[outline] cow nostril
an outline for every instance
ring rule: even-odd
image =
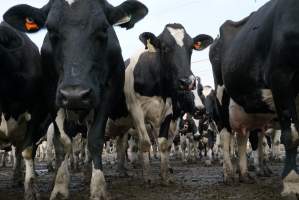
[[[91,95],[92,91],[91,89],[83,89],[85,90],[81,90],[79,93],[80,98],[83,100],[89,99]]]

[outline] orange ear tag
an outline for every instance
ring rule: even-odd
[[[39,28],[39,26],[34,22],[35,21],[27,17],[25,20],[25,27],[27,31],[32,31],[40,29]]]
[[[194,44],[194,48],[198,50],[201,48],[201,44],[203,43],[200,42],[198,42]]]

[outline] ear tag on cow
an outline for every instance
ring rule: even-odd
[[[197,50],[201,49],[202,45],[202,43],[200,42],[195,42],[197,43],[194,43],[193,47],[195,47],[193,48]]]
[[[38,23],[37,25],[34,21],[34,20],[28,17],[25,19],[25,27],[27,31],[34,31],[39,29]]]
[[[126,16],[121,19],[114,24],[115,26],[127,23],[131,20],[132,16],[130,15],[128,16]]]
[[[156,52],[156,51],[155,47],[151,44],[151,42],[149,38],[147,41],[146,50],[147,48],[149,52]]]

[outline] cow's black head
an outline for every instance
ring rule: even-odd
[[[163,69],[161,69],[161,73],[165,82],[168,90],[179,90],[177,89],[190,90],[195,87],[195,78],[191,70],[191,56],[193,50],[202,50],[209,46],[213,41],[212,37],[205,35],[199,35],[193,38],[187,33],[184,27],[180,24],[168,24],[160,35],[157,37],[153,34],[149,32],[146,32],[140,35],[140,39],[144,44],[148,48],[154,48],[160,55],[161,61],[163,65]]]
[[[63,107],[72,110],[88,110],[98,105],[103,95],[104,90],[110,83],[111,77],[119,68],[123,67],[123,61],[118,40],[112,25],[118,25],[128,29],[133,27],[135,23],[144,17],[148,11],[146,7],[137,1],[129,0],[116,7],[114,7],[104,0],[51,0],[48,4],[40,9],[34,8],[27,5],[20,5],[13,7],[5,13],[4,18],[8,23],[21,30],[29,32],[34,32],[46,26],[48,32],[43,43],[42,52],[43,59],[56,70],[58,77],[57,83],[56,102],[59,107]]]

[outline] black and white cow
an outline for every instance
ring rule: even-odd
[[[156,36],[149,32],[142,33],[139,38],[146,47],[126,61],[126,69],[124,93],[125,93],[127,107],[130,115],[129,120],[122,119],[123,123],[116,121],[112,123],[115,127],[123,125],[131,121],[131,125],[127,126],[127,130],[133,125],[138,135],[139,149],[142,155],[143,171],[143,176],[146,182],[152,180],[149,171],[149,155],[151,143],[146,124],[148,124],[153,134],[157,141],[161,155],[161,175],[163,182],[167,183],[169,179],[168,175],[169,153],[172,142],[177,126],[176,121],[180,115],[182,110],[187,109],[185,107],[194,108],[187,103],[182,101],[192,93],[184,94],[184,91],[189,91],[195,87],[195,78],[191,70],[191,58],[192,50],[202,50],[209,46],[214,40],[208,35],[199,35],[193,39],[181,24],[167,24],[160,35]],[[124,152],[122,156],[121,163],[124,161]],[[173,137],[169,137],[169,132],[172,132]],[[119,166],[120,169],[124,167]]]
[[[33,196],[34,188],[32,184],[35,178],[33,160],[36,148],[35,144],[44,132],[41,127],[47,116],[48,112],[44,105],[47,100],[44,95],[44,73],[41,64],[41,60],[38,48],[27,36],[9,25],[5,22],[0,23],[0,57],[1,61],[0,68],[0,112],[1,116],[0,123],[0,143],[5,142],[9,142],[16,147],[16,160],[13,180],[19,182],[22,176],[21,161],[22,155],[25,161],[26,169],[24,188],[25,186],[25,197],[30,198]]]
[[[298,171],[296,162],[298,142],[299,141],[298,132],[299,122],[297,116],[298,101],[296,99],[299,90],[298,85],[298,62],[297,55],[299,50],[298,37],[299,33],[298,29],[299,25],[298,17],[299,5],[299,1],[289,0],[275,0],[267,3],[257,11],[246,18],[239,22],[226,21],[220,28],[220,37],[210,50],[210,58],[213,65],[214,76],[220,103],[223,105],[224,120],[223,139],[229,140],[230,136],[229,131],[234,130],[238,132],[239,146],[244,153],[244,143],[246,143],[248,136],[248,131],[258,128],[263,130],[266,124],[277,115],[279,120],[282,132],[281,140],[286,148],[286,157],[282,175],[284,186],[283,194],[294,193],[298,193],[299,189],[298,178]],[[233,176],[231,162],[229,158],[224,165],[224,171],[225,179],[228,180]],[[240,167],[241,177],[246,176],[247,167],[246,162],[246,155],[243,153],[240,156]]]
[[[47,70],[48,84],[47,92],[50,94],[53,106],[56,105],[59,109],[57,114],[56,123],[66,151],[66,156],[59,169],[56,178],[56,183],[50,198],[53,199],[59,194],[68,199],[69,193],[68,189],[69,175],[66,161],[71,152],[71,144],[68,134],[64,130],[64,120],[75,120],[88,125],[88,146],[93,163],[93,168],[91,182],[90,199],[97,199],[105,198],[106,194],[101,155],[104,141],[104,134],[106,123],[108,117],[115,118],[123,106],[120,101],[123,96],[124,74],[125,69],[120,46],[113,25],[118,25],[128,29],[132,27],[147,14],[148,10],[143,4],[133,0],[129,0],[115,7],[110,4],[105,0],[50,0],[45,6],[40,9],[25,5],[18,5],[8,10],[4,16],[5,21],[22,31],[33,32],[45,27],[48,31],[41,50],[42,56],[43,68]]]

